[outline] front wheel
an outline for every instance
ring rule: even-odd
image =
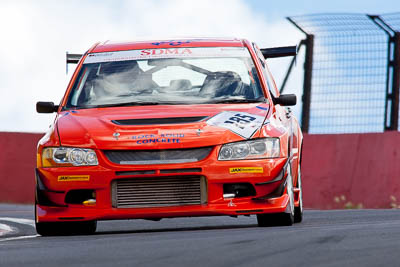
[[[294,196],[293,189],[293,179],[290,164],[289,164],[287,177],[286,184],[287,182],[286,189],[287,193],[289,197],[289,202],[285,212],[281,213],[262,214],[258,214],[257,217],[258,226],[262,227],[271,226],[289,226],[293,225],[295,218]]]
[[[300,165],[299,163],[298,172],[298,186],[297,186],[299,190],[299,206],[297,207],[295,207],[294,220],[295,223],[299,223],[302,221],[303,215],[303,204],[302,195],[302,191],[301,176]]]
[[[293,225],[293,215],[286,213],[274,213],[270,214],[258,214],[257,217],[258,226],[260,227],[277,226],[289,226]]]
[[[68,222],[38,222],[37,216],[36,205],[35,203],[35,221],[36,231],[39,235],[44,236],[70,235],[87,235],[95,233],[97,226],[97,221],[90,221]]]
[[[87,235],[95,233],[97,226],[97,221],[86,221],[82,222],[36,222],[36,231],[39,235],[46,236],[69,235]]]

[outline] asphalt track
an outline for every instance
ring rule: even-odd
[[[0,266],[188,266],[192,267],[197,266],[319,266],[400,266],[398,256],[400,252],[400,210],[348,210],[326,211],[306,210],[304,221],[291,227],[281,227],[257,228],[255,216],[237,218],[219,217],[165,219],[158,222],[139,220],[111,221],[99,222],[97,234],[89,236],[44,237],[37,236],[32,225],[33,215],[33,206],[0,205],[0,241]],[[12,232],[4,231],[6,224]]]

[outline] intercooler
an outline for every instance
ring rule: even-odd
[[[204,176],[192,175],[184,175],[180,176],[157,177],[141,178],[133,178],[119,179],[112,182],[112,206],[115,208],[137,208],[160,207],[175,206],[198,205],[207,203],[207,184]]]

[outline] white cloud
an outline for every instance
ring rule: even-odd
[[[0,25],[2,25],[0,49],[0,98],[3,102],[0,106],[0,131],[25,131],[44,132],[55,116],[35,113],[35,103],[40,100],[59,102],[65,91],[69,78],[65,73],[65,52],[84,52],[97,41],[111,40],[133,40],[139,37],[149,37],[158,38],[168,36],[234,36],[247,38],[258,43],[259,47],[289,45],[298,42],[302,36],[295,28],[285,21],[269,21],[265,14],[258,13],[250,8],[243,0],[221,0],[185,1],[181,0],[161,1],[151,0],[139,1],[111,1],[107,2],[97,1],[5,1],[0,3]],[[286,67],[286,64],[275,64],[272,70],[280,78]]]

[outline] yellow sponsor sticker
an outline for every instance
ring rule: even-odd
[[[58,181],[89,181],[90,177],[90,175],[66,175],[62,176],[58,176]]]
[[[263,167],[234,167],[229,169],[230,173],[262,173],[264,172]]]

